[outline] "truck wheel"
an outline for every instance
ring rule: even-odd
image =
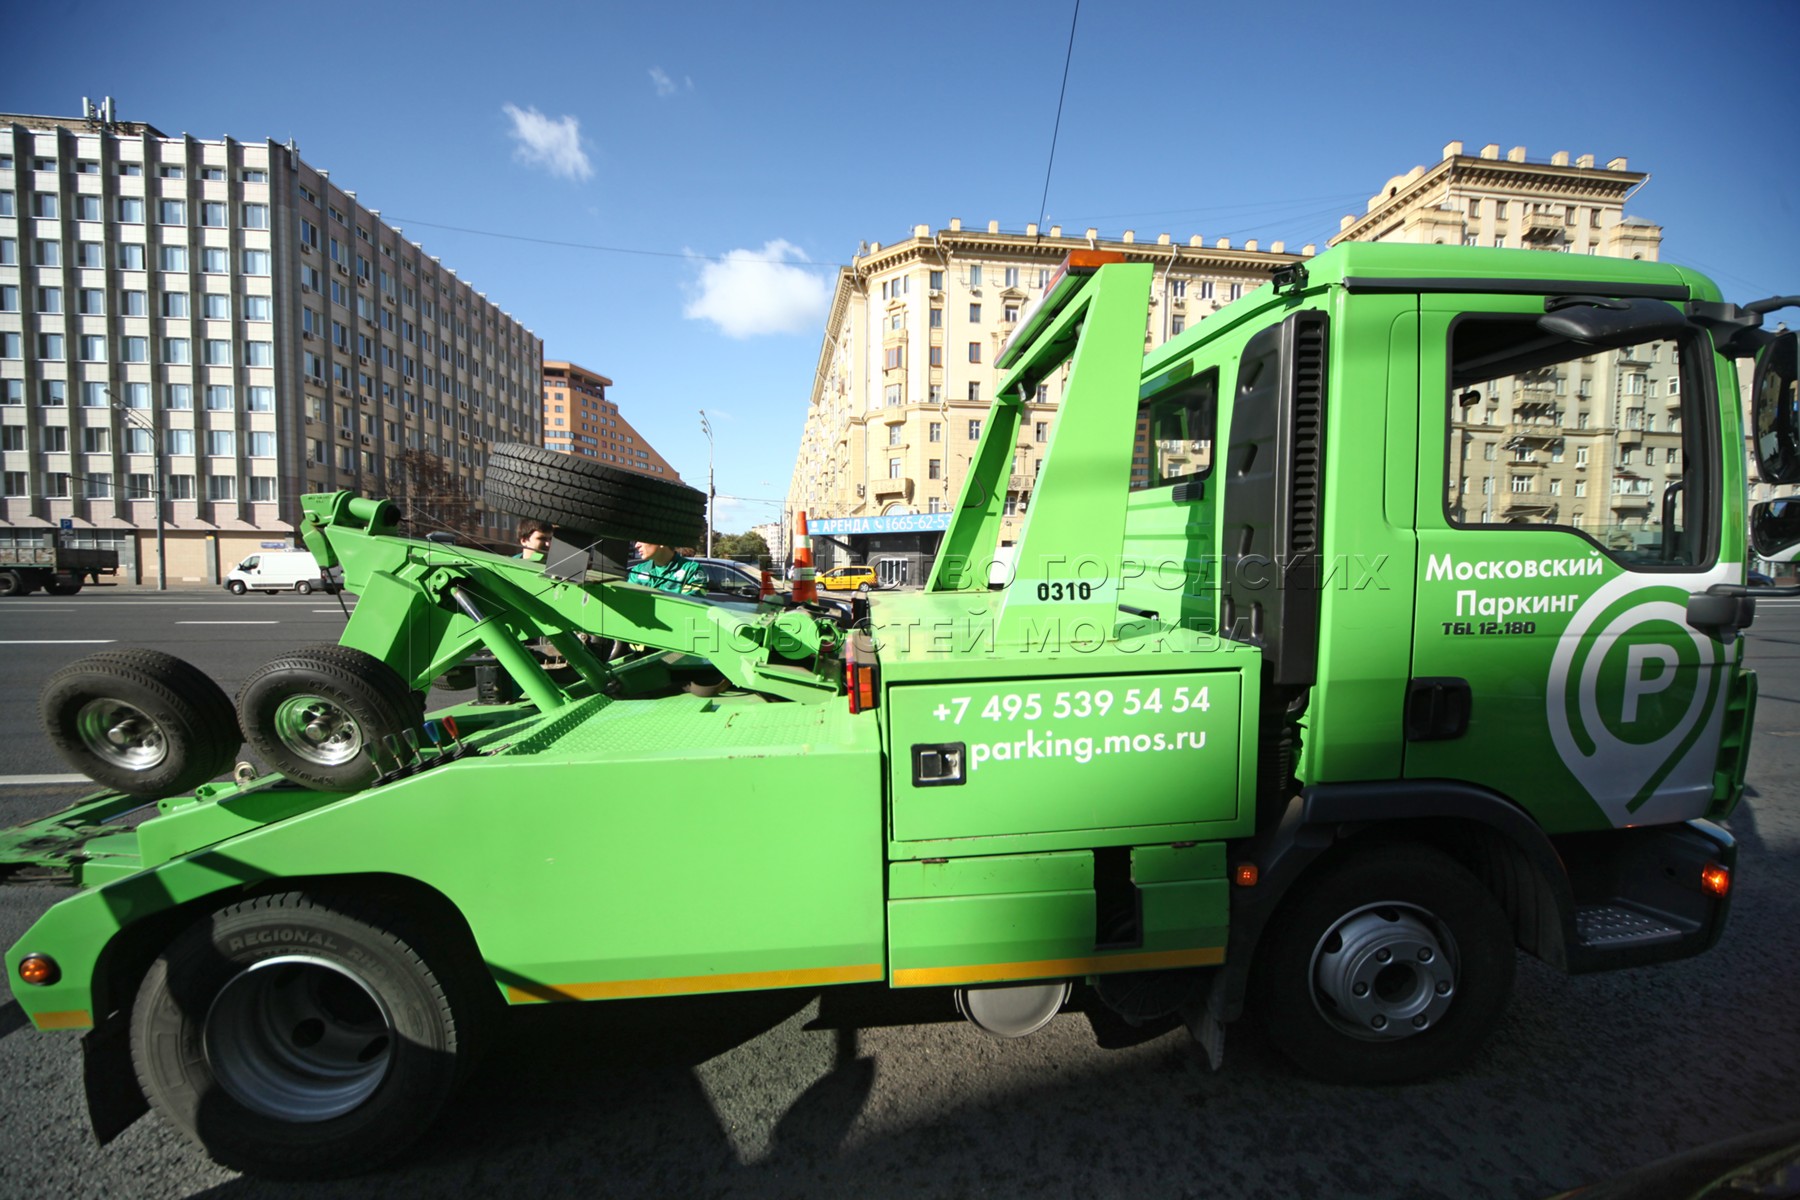
[[[307,580],[300,580],[295,583],[294,590],[297,594],[304,595],[310,595],[313,590],[312,586]]]
[[[472,1060],[472,1022],[481,1017],[479,994],[459,985],[453,956],[431,952],[423,938],[342,902],[289,893],[256,897],[217,911],[178,937],[153,964],[138,990],[130,1021],[132,1057],[142,1092],[156,1111],[223,1165],[264,1177],[313,1178],[364,1171],[401,1153],[430,1126]]]
[[[1500,906],[1471,872],[1438,851],[1415,845],[1393,845],[1348,855],[1290,897],[1269,927],[1257,966],[1258,1005],[1272,1041],[1299,1066],[1322,1079],[1359,1085],[1393,1083],[1454,1070],[1472,1056],[1492,1031],[1504,1009],[1515,975],[1515,951],[1510,923]]]
[[[329,644],[292,651],[265,664],[248,678],[237,696],[237,712],[247,740],[269,766],[296,782],[325,791],[354,791],[374,781],[377,772],[370,748],[386,762],[392,756],[381,740],[418,726],[421,714],[407,681],[380,660],[352,648]]]
[[[40,713],[49,738],[63,758],[87,777],[127,795],[154,798],[184,793],[229,769],[242,742],[231,702],[215,682],[193,665],[158,650],[134,649],[101,652],[62,668],[49,678],[40,696]]]
[[[79,578],[63,580],[53,580],[45,585],[45,589],[48,594],[62,596],[78,594],[82,590],[83,584]]]
[[[625,538],[683,547],[701,543],[705,528],[705,495],[699,490],[535,446],[505,443],[492,446],[486,464],[484,492],[489,505],[521,517],[535,518],[590,538]]]
[[[235,596],[241,596],[245,594],[248,589],[245,583],[240,580],[232,580],[227,583],[227,589],[229,593]]]
[[[0,571],[0,597],[30,594],[32,588],[27,585],[25,578],[21,573],[11,570]]]

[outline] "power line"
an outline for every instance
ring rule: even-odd
[[[1043,222],[1054,159],[1056,145],[1060,129],[1060,119],[1064,101],[1072,56],[1075,35],[1079,12],[1079,0],[1076,0],[1072,17],[1064,68],[1046,171],[1046,177],[1040,204],[1039,227]]]

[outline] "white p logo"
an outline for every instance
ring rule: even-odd
[[[1679,657],[1673,648],[1665,645],[1647,644],[1630,646],[1628,653],[1621,721],[1626,724],[1636,723],[1639,698],[1666,690],[1674,681]],[[1644,666],[1648,660],[1655,660],[1660,666],[1660,670],[1655,676],[1645,677]]]

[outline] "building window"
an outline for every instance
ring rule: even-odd
[[[982,266],[979,264],[971,264],[969,267],[968,278],[969,286],[973,288],[979,288],[982,284]]]
[[[166,317],[185,318],[190,315],[189,293],[184,292],[165,292],[161,298],[162,315]]]
[[[246,249],[243,254],[244,274],[254,276],[266,276],[270,274],[271,254],[265,250],[254,250]]]
[[[903,478],[903,459],[896,457],[892,457],[888,459],[888,478],[891,480],[897,480]]]
[[[84,221],[101,221],[101,201],[98,195],[79,195],[75,197],[77,219]]]
[[[1039,443],[1044,443],[1047,439],[1048,422],[1043,421],[1039,421],[1034,423],[1034,440]]]
[[[249,387],[247,391],[247,410],[251,412],[274,412],[274,387],[258,385]]]
[[[32,198],[31,210],[34,217],[46,219],[53,219],[58,217],[58,197],[53,193],[35,193]]]
[[[64,358],[65,348],[63,335],[55,333],[39,333],[38,338],[38,358],[46,360],[58,360]]]
[[[214,320],[228,320],[231,315],[231,299],[229,295],[222,293],[204,293],[203,298],[203,313],[206,318]]]
[[[61,289],[57,287],[38,287],[36,295],[36,311],[45,314],[58,314],[62,313]]]
[[[2,379],[0,383],[0,406],[19,406],[23,404],[24,387],[22,379]]]
[[[235,455],[235,439],[233,430],[211,429],[206,434],[207,454],[213,457],[231,457]]]
[[[970,419],[967,424],[968,436],[969,440],[976,441],[980,438],[982,421],[979,419]]]
[[[105,362],[107,357],[106,348],[106,338],[102,335],[82,335],[80,341],[81,361],[92,362]]]
[[[109,453],[111,448],[110,429],[103,427],[86,427],[81,430],[83,453]]]
[[[230,365],[232,361],[231,344],[228,339],[205,339],[203,345],[204,362],[209,365]]]
[[[159,249],[158,261],[160,269],[165,272],[185,272],[187,268],[187,250],[185,246],[179,245],[161,245]]]
[[[243,226],[247,229],[265,229],[269,228],[268,205],[260,203],[247,203],[242,206],[243,220]]]
[[[1175,316],[1171,318],[1171,336],[1181,335],[1185,330],[1185,319],[1180,316]]]
[[[9,284],[0,284],[0,312],[20,312],[20,290],[17,285]]]
[[[981,304],[972,302],[969,306],[969,319],[970,323],[979,323],[981,319]]]
[[[132,243],[120,243],[118,247],[118,267],[124,270],[141,271],[145,269],[145,248],[142,244]]]
[[[177,199],[162,199],[158,203],[159,224],[166,225],[185,225],[185,202]]]
[[[934,421],[929,423],[928,430],[928,440],[933,443],[940,443],[942,440],[942,423]]]
[[[77,246],[76,265],[81,268],[94,269],[104,269],[104,251],[101,243],[92,241],[80,241]]]
[[[62,380],[41,380],[39,389],[40,397],[40,407],[66,407],[66,383]]]
[[[897,424],[888,426],[888,439],[887,444],[891,447],[901,446],[903,439],[903,426]]]
[[[932,345],[929,349],[929,365],[934,368],[938,368],[943,365],[942,352],[942,347],[937,345]]]
[[[928,460],[928,467],[927,478],[931,480],[938,480],[942,478],[942,460],[934,458]]]
[[[245,364],[254,367],[267,367],[273,365],[273,343],[268,341],[250,341],[245,343]]]
[[[170,383],[165,385],[165,408],[172,410],[191,410],[193,406],[192,391],[190,385],[183,383]]]
[[[208,500],[213,501],[230,501],[235,499],[235,478],[231,476],[220,476],[216,475],[208,477]]]
[[[187,364],[191,362],[191,344],[188,338],[165,337],[162,342],[162,354],[161,361],[166,364]]]
[[[202,203],[202,226],[213,228],[222,228],[227,226],[228,218],[228,207],[224,202],[216,201],[206,201]]]
[[[252,476],[249,480],[249,499],[254,502],[271,502],[277,499],[276,488],[276,478],[267,476]]]
[[[244,320],[255,322],[266,322],[272,320],[272,299],[267,296],[245,296],[244,301]],[[229,316],[229,296],[217,295],[217,301],[221,316]],[[208,317],[213,316],[213,304],[214,296],[208,295]]]
[[[967,386],[967,397],[970,402],[980,402],[980,384],[975,381],[970,381]]]
[[[234,406],[234,399],[233,388],[229,385],[219,385],[215,384],[206,386],[205,393],[205,405],[208,411],[230,411]]]
[[[981,342],[970,342],[968,345],[968,361],[977,364],[981,362]]]
[[[37,266],[56,267],[61,265],[60,242],[55,240],[44,240],[36,243],[34,249],[34,261]]]

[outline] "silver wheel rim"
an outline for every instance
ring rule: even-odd
[[[1326,1020],[1346,1035],[1366,1041],[1393,1041],[1417,1035],[1439,1024],[1454,1002],[1457,982],[1454,939],[1428,911],[1404,903],[1386,902],[1361,907],[1336,921],[1314,947],[1308,978],[1315,1007]]]
[[[132,771],[148,771],[160,765],[168,755],[167,739],[161,727],[144,712],[132,705],[115,699],[99,698],[86,702],[77,713],[76,722],[78,736],[89,751],[113,766]]]
[[[396,1040],[392,1018],[372,987],[342,965],[311,956],[283,956],[260,961],[230,980],[214,999],[207,1013],[202,1043],[211,1072],[232,1099],[258,1114],[286,1122],[315,1123],[339,1117],[359,1107],[377,1090],[391,1067]]]
[[[364,736],[360,725],[350,713],[333,700],[312,694],[303,694],[286,698],[276,709],[273,722],[275,736],[283,746],[308,762],[321,766],[337,766],[354,760],[364,747]]]

